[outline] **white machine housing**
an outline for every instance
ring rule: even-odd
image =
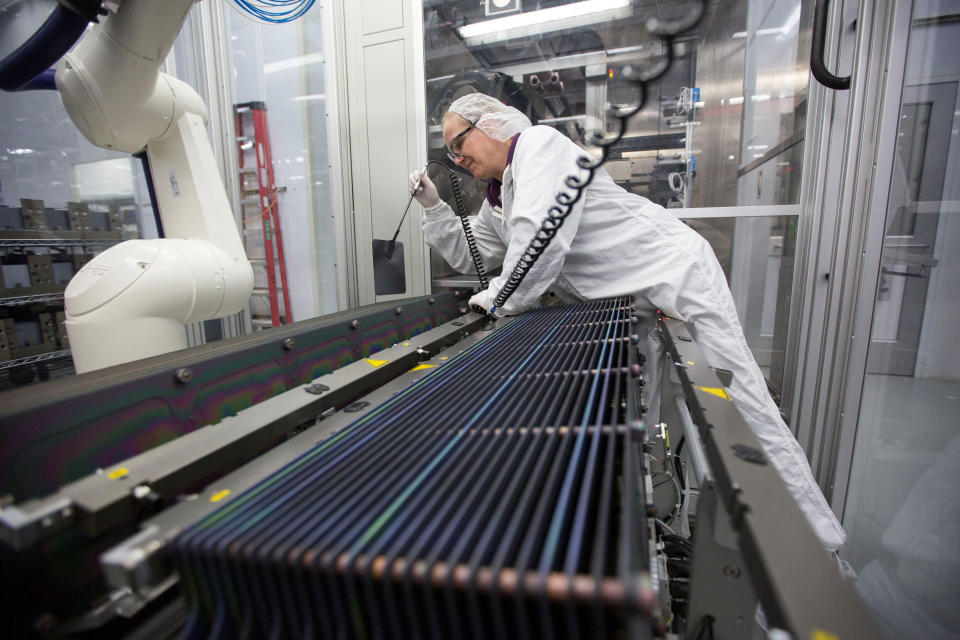
[[[66,325],[76,371],[81,373],[188,347],[184,323],[218,318],[244,309],[253,290],[253,276],[206,131],[207,110],[200,96],[187,84],[159,71],[194,0],[123,0],[116,12],[86,33],[73,52],[63,57],[56,70],[56,85],[69,116],[85,137],[98,146],[133,153],[146,148],[166,239],[132,240],[114,246],[95,257],[70,281],[65,293]]]

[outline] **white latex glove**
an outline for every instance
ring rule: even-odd
[[[409,183],[410,193],[414,195],[415,199],[426,209],[430,209],[436,207],[440,202],[439,194],[437,189],[430,179],[426,172],[420,170],[416,170],[409,174]],[[419,186],[416,185],[419,180]]]
[[[471,297],[468,302],[468,306],[473,310],[473,307],[477,307],[486,313],[498,318],[506,317],[499,308],[491,311],[495,297],[489,288],[479,292]]]

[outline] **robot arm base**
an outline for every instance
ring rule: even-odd
[[[199,240],[163,239],[128,241],[112,247],[87,264],[71,281],[65,293],[66,326],[77,372],[81,373],[125,362],[186,348],[185,323],[222,317],[241,310],[246,305],[253,287],[252,270],[248,261],[230,257],[210,243]]]
[[[79,374],[187,348],[186,332],[182,323],[169,318],[152,317],[132,319],[121,322],[93,322],[68,318],[65,323],[70,338],[71,350],[76,372]]]

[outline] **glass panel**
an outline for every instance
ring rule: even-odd
[[[227,12],[234,104],[260,103],[265,109],[269,139],[267,143],[272,160],[287,276],[290,291],[292,320],[302,320],[338,310],[336,278],[336,234],[333,226],[327,133],[327,106],[324,88],[324,61],[320,11],[311,11],[293,23],[267,25],[255,22],[236,12]],[[250,305],[255,327],[270,326],[270,301],[260,205],[257,196],[257,172],[241,172],[247,253],[254,265],[256,289]],[[253,139],[240,140],[241,166],[249,170],[256,165]],[[250,113],[242,118],[242,136],[252,137],[254,133]],[[277,275],[278,301],[283,316],[281,281]]]
[[[614,149],[606,168],[623,187],[668,207],[755,204],[738,200],[738,179],[756,161],[766,162],[800,141],[805,113],[810,6],[798,0],[739,0],[719,7],[713,2],[697,30],[678,37],[672,67],[648,94],[646,107],[630,121],[625,137]],[[643,6],[628,2],[593,3],[588,13],[584,3],[559,1],[483,3],[468,5],[450,0],[424,2],[427,109],[430,159],[444,160],[440,118],[453,99],[474,91],[488,92],[523,110],[535,124],[553,125],[583,147],[589,130],[613,131],[614,124],[605,122],[603,108],[606,101],[624,104],[636,101],[635,89],[622,76],[627,64],[643,69],[662,54],[660,42],[642,27],[649,17],[668,18],[690,9],[690,2]],[[470,205],[478,206],[484,188],[471,184]],[[564,10],[579,15],[574,22],[554,18]],[[795,192],[773,204],[797,203]],[[515,26],[509,19],[531,26]]]
[[[789,317],[796,237],[796,216],[758,216],[734,218],[710,218],[687,220],[688,225],[697,230],[711,244],[726,274],[748,345],[761,368],[778,403],[782,385],[787,322]]]
[[[860,573],[855,586],[894,638],[956,638],[960,622],[960,499],[956,490],[960,482],[960,349],[955,332],[956,320],[960,315],[960,177],[960,22],[956,22],[956,2],[914,2],[892,180],[889,189],[886,229],[868,358],[843,522],[849,537],[840,554]]]
[[[614,148],[605,167],[619,185],[668,208],[764,205],[770,207],[799,203],[810,37],[813,3],[796,0],[737,0],[711,4],[697,29],[677,37],[673,64],[663,79],[650,88],[645,108],[631,120],[624,138]],[[551,125],[585,148],[586,133],[597,130],[613,133],[613,124],[603,121],[606,101],[623,104],[636,101],[636,90],[622,77],[625,65],[643,68],[662,55],[661,43],[642,27],[650,17],[668,18],[689,9],[690,3],[606,3],[601,14],[586,13],[586,3],[562,1],[476,3],[470,6],[453,0],[424,2],[428,150],[430,159],[445,161],[440,118],[454,99],[474,91],[490,93],[525,112],[534,124]],[[757,218],[701,218],[687,222],[711,243],[730,281],[751,347],[776,389],[780,388],[791,289],[795,219],[772,214]],[[469,211],[475,211],[483,200],[485,185],[467,176],[463,181]],[[435,282],[448,284],[453,270],[434,253],[431,264]],[[576,9],[576,23],[552,20],[557,12]],[[448,181],[435,180],[443,200],[453,202]],[[784,264],[764,262],[790,257]],[[767,278],[767,266],[778,276]],[[530,25],[520,28],[509,20]]]
[[[156,229],[140,163],[127,154],[102,149],[89,143],[71,122],[56,91],[29,91],[12,93],[0,92],[0,391],[74,373],[63,318],[63,292],[72,276],[97,253],[123,240],[140,237],[156,237]],[[16,2],[0,10],[0,59],[6,56],[28,39],[50,14],[57,2]]]

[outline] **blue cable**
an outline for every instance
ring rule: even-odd
[[[267,23],[278,24],[293,21],[305,14],[312,6],[316,0],[232,0],[238,7],[254,17]]]

